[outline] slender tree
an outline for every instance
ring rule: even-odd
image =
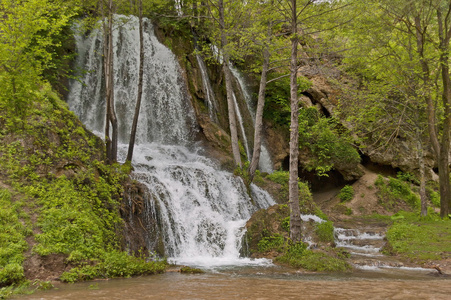
[[[299,201],[298,173],[299,163],[299,109],[298,86],[297,78],[298,70],[298,17],[297,0],[290,0],[291,15],[290,19],[291,31],[291,49],[290,72],[290,96],[291,110],[290,133],[289,179],[289,194],[290,216],[290,237],[294,243],[301,241],[301,223]],[[310,1],[307,1],[306,5],[310,5]]]
[[[114,81],[113,48],[113,21],[114,7],[113,0],[108,0],[106,7],[107,12],[105,14],[105,8],[103,2],[101,6],[103,17],[104,51],[104,72],[106,96],[106,112],[105,135],[107,154],[107,159],[109,163],[113,163],[117,161],[118,131],[118,126],[114,103]],[[110,124],[112,128],[112,134],[110,139]]]
[[[126,160],[130,162],[132,161],[132,158],[134,149],[136,133],[139,115],[141,103],[143,87],[143,74],[144,56],[143,33],[142,0],[138,0],[138,5],[137,3],[138,8],[139,22],[139,32],[140,50],[139,63],[138,86],[137,99],[133,121],[131,131],[128,151]]]

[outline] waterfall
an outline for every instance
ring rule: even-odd
[[[210,79],[208,75],[207,69],[205,65],[205,63],[201,56],[197,53],[196,57],[201,73],[203,87],[205,91],[208,111],[209,111],[209,116],[212,121],[217,123],[218,122],[217,115],[217,105],[215,96],[212,88]]]
[[[274,200],[264,191],[252,184],[250,192],[254,201],[250,198],[242,180],[230,173],[219,170],[214,162],[202,154],[203,150],[193,140],[196,128],[196,121],[189,94],[176,58],[172,52],[158,41],[154,34],[151,21],[144,19],[144,47],[145,51],[143,96],[133,163],[135,172],[131,176],[148,187],[145,206],[149,211],[148,216],[156,216],[161,226],[161,233],[165,246],[165,255],[177,263],[209,266],[229,264],[262,264],[268,261],[238,258],[245,223],[257,209],[274,204]],[[119,158],[124,159],[126,154],[128,139],[136,101],[139,51],[138,22],[136,17],[115,16],[116,23],[113,40],[114,44],[115,104],[119,122]],[[79,80],[71,80],[68,101],[69,106],[89,129],[100,134],[103,130],[105,115],[105,102],[102,87],[102,35],[97,29],[88,36],[76,35],[76,45],[78,54],[77,63],[78,68],[86,70]]]
[[[243,145],[245,149],[248,160],[252,159],[251,158],[251,155],[249,147],[249,142],[248,144],[247,136],[245,131],[244,124],[240,109],[239,108],[238,103],[236,97],[236,95],[233,91],[232,97],[234,104],[235,110],[242,136],[243,140]]]
[[[256,116],[255,114],[255,110],[252,104],[252,94],[249,88],[239,70],[232,66],[231,65],[230,69],[233,75],[236,79],[239,85],[244,98],[246,103],[246,105],[252,118],[253,124],[254,129],[255,127],[255,120]],[[269,152],[266,148],[264,138],[261,147],[261,151],[259,163],[259,169],[264,172],[271,173],[274,171],[272,161]],[[250,160],[252,156],[248,155],[248,159]],[[246,145],[247,143],[247,137],[246,139]],[[246,135],[243,133],[244,137]],[[239,108],[236,109],[239,111]]]

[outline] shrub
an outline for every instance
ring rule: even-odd
[[[349,201],[353,199],[355,193],[353,187],[349,185],[345,185],[340,191],[338,195],[338,196],[342,203],[343,202]]]
[[[282,251],[285,239],[282,235],[278,234],[275,234],[270,236],[261,238],[257,245],[258,251],[263,253],[266,252],[273,250],[280,252]]]
[[[315,228],[315,232],[321,242],[334,242],[334,229],[333,222],[329,221],[328,221],[320,223],[316,223]]]

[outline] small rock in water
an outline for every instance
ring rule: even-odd
[[[187,267],[189,266],[185,266],[180,269],[181,274],[182,273],[189,274],[201,274],[206,272],[202,270],[197,268]]]

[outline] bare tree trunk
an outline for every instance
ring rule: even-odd
[[[231,137],[232,149],[232,153],[235,161],[235,165],[241,167],[241,160],[239,148],[238,143],[238,138],[236,120],[236,115],[233,101],[232,97],[233,93],[232,82],[232,77],[231,72],[229,68],[229,56],[225,50],[223,56],[223,70],[225,79],[226,87],[228,109],[229,123]],[[222,49],[225,49],[227,44],[227,40],[225,32],[225,24],[224,11],[223,0],[219,0],[218,4],[219,14],[219,18],[221,34],[221,43]]]
[[[421,211],[421,216],[427,216],[427,199],[426,194],[425,173],[425,169],[423,147],[420,134],[419,133],[417,138],[418,142],[418,159],[419,163],[420,181],[420,189]]]
[[[267,80],[267,73],[269,66],[269,58],[270,54],[267,45],[263,53],[263,63],[260,84],[259,89],[257,106],[255,122],[254,143],[252,159],[249,168],[249,173],[251,181],[252,181],[258,166],[260,158],[262,141],[263,121],[263,113],[265,102],[265,95]]]
[[[439,28],[440,50],[440,64],[443,88],[442,98],[444,110],[444,120],[440,145],[440,155],[438,161],[441,205],[440,214],[442,218],[447,217],[450,211],[451,201],[451,194],[449,166],[450,139],[451,119],[451,82],[449,68],[449,44],[451,36],[451,28],[449,28],[449,19],[448,15],[443,21],[441,9],[437,9],[437,17]]]
[[[105,80],[109,81],[108,88],[109,92],[108,118],[111,123],[112,130],[111,145],[111,151],[110,162],[113,163],[117,161],[118,134],[118,128],[117,119],[115,111],[114,100],[114,80],[113,49],[113,0],[109,0],[109,8],[108,39],[108,49],[109,77]]]
[[[415,16],[415,22],[417,46],[417,51],[419,55],[423,74],[422,76],[423,86],[427,92],[425,96],[427,107],[428,128],[429,136],[438,166],[441,204],[440,213],[441,218],[445,217],[449,214],[451,199],[449,177],[449,163],[448,159],[449,153],[449,142],[451,115],[450,109],[451,97],[450,92],[451,84],[449,78],[448,56],[444,52],[449,46],[449,38],[447,45],[443,33],[442,22],[441,17],[441,13],[438,9],[437,16],[439,25],[440,47],[442,51],[440,58],[443,87],[444,91],[442,97],[445,110],[443,131],[441,142],[438,137],[436,121],[437,118],[435,108],[431,94],[427,90],[431,84],[430,75],[430,69],[424,55],[425,40],[423,36],[423,27],[419,16]]]
[[[136,133],[141,103],[143,86],[143,72],[144,56],[143,33],[142,9],[142,0],[139,0],[138,6],[139,22],[139,28],[140,50],[139,65],[137,102],[136,103],[134,116],[132,126],[130,138],[128,151],[126,161],[132,162],[132,160],[135,142]]]
[[[109,36],[108,27],[109,29],[108,17],[105,16],[105,12],[104,3],[100,3],[103,22],[103,63],[105,83],[106,100],[105,113],[105,134],[106,156],[106,160],[110,164],[111,152],[110,125],[109,118],[110,94],[111,90],[109,87],[110,82],[109,81],[110,66],[109,61]]]
[[[296,0],[291,0],[291,7],[292,11],[291,20],[292,33],[291,44],[290,81],[291,120],[290,131],[290,140],[289,185],[290,224],[290,237],[293,242],[297,242],[301,241],[301,223],[299,203],[298,171],[299,149],[299,101],[298,94],[297,71],[297,46],[298,42],[297,31],[297,15]]]

